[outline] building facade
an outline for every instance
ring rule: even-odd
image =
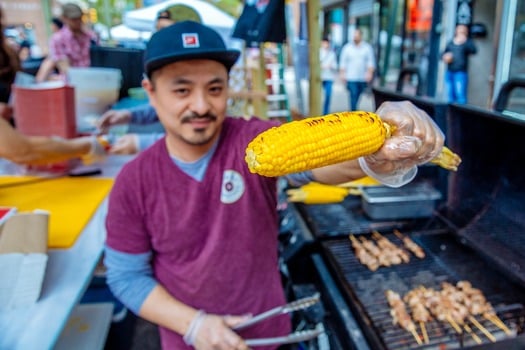
[[[502,85],[510,79],[525,74],[525,0],[353,0],[347,1],[321,0],[324,23],[324,31],[329,33],[342,44],[350,38],[352,30],[357,26],[363,30],[365,39],[374,45],[378,64],[378,76],[374,84],[395,89],[400,81],[404,92],[416,93],[437,98],[441,100],[445,99],[445,89],[444,85],[445,65],[440,59],[441,53],[447,43],[452,37],[456,23],[464,23],[471,27],[472,36],[478,50],[477,54],[470,57],[469,64],[469,80],[468,103],[490,109]],[[343,19],[335,23],[330,21],[338,11],[343,14]],[[521,92],[517,91],[513,102],[518,108]]]

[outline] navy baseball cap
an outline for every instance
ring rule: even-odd
[[[160,30],[153,34],[147,44],[144,56],[144,67],[146,75],[150,78],[153,71],[173,62],[184,60],[199,59],[208,59],[217,61],[223,64],[229,71],[237,60],[240,54],[239,50],[228,49],[225,44],[221,36],[214,30],[197,22],[191,21],[181,21]]]

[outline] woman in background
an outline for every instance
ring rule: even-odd
[[[6,39],[4,34],[3,15],[2,9],[0,6],[0,103],[8,104],[11,91],[11,87],[14,82],[16,74],[20,69],[20,62],[17,53],[9,44]],[[7,114],[4,108],[1,109],[5,112],[0,115],[7,117],[2,114]]]

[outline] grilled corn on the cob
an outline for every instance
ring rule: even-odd
[[[306,204],[325,204],[342,202],[349,193],[348,189],[341,187],[313,182],[312,182],[295,189],[290,189],[286,191],[288,196],[288,201],[293,202],[302,202]]]
[[[270,129],[260,134],[251,141],[247,147],[245,159],[251,172],[266,176],[280,176],[288,174],[317,168],[365,156],[376,152],[391,135],[395,127],[383,122],[377,114],[369,112],[359,111],[355,112],[347,112],[335,113],[324,116],[307,118],[299,121],[292,121]],[[456,170],[461,160],[458,156],[445,147],[440,154],[433,162],[449,170]]]

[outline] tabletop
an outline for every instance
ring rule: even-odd
[[[0,312],[0,349],[52,349],[57,341],[71,313],[85,292],[92,278],[94,270],[102,254],[105,240],[105,231],[104,222],[107,209],[107,199],[105,199],[99,207],[73,246],[68,249],[49,249],[48,254],[48,260],[40,298],[35,304],[29,307]],[[133,157],[130,156],[109,156],[105,163],[100,164],[103,173],[96,177],[115,177],[122,166]],[[9,169],[4,162],[0,169]]]

